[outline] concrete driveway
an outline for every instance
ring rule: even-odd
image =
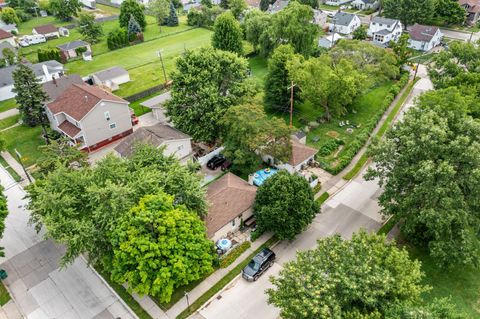
[[[366,182],[360,175],[323,205],[321,214],[318,214],[308,229],[291,242],[283,241],[273,249],[277,255],[276,263],[257,282],[251,283],[247,282],[240,277],[231,282],[223,291],[218,294],[202,307],[197,315],[207,319],[247,319],[251,318],[274,319],[279,318],[280,311],[267,303],[267,297],[264,291],[271,286],[268,280],[268,276],[277,275],[285,262],[294,259],[297,251],[310,249],[316,246],[316,241],[321,238],[335,234],[339,234],[346,239],[351,238],[353,233],[363,228],[369,231],[377,231],[382,224],[382,219],[379,213],[380,209],[376,201],[380,193],[380,189],[376,181]]]
[[[45,241],[41,234],[37,234],[32,226],[28,225],[29,213],[25,208],[24,191],[10,176],[4,169],[0,166],[0,180],[7,196],[9,213],[3,238],[0,242],[0,246],[5,247],[5,257],[0,259],[0,267],[7,271],[8,277],[4,282],[9,290],[14,301],[22,316],[29,319],[38,319],[57,318],[68,319],[117,318],[128,319],[137,317],[123,303],[117,296],[87,264],[82,258],[77,258],[74,263],[63,269],[59,268],[59,260],[65,249],[49,240]],[[0,311],[0,318],[7,318],[12,319],[18,317]]]

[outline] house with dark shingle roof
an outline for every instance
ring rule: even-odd
[[[351,2],[351,6],[354,8],[361,10],[377,10],[379,7],[379,0],[355,0]]]
[[[443,35],[438,27],[421,25],[416,23],[409,31],[410,38],[409,41],[409,47],[416,50],[423,51],[428,51],[439,45],[442,41]]]
[[[480,0],[458,0],[459,5],[463,8],[465,9],[467,16],[466,20],[469,25],[475,25],[479,21],[480,15]]]
[[[120,144],[115,147],[115,151],[122,157],[128,157],[132,155],[137,144],[147,144],[157,148],[164,147],[164,155],[169,156],[173,156],[183,163],[190,159],[192,154],[191,137],[171,126],[162,124],[157,124],[155,125],[146,127],[142,127],[138,129],[132,134],[124,139]]]
[[[62,61],[67,61],[73,58],[75,58],[79,56],[84,52],[88,52],[89,50],[91,53],[91,48],[90,44],[82,40],[77,40],[69,42],[57,46],[57,47],[60,51],[60,55],[62,59]]]
[[[392,41],[397,42],[400,37],[402,33],[402,23],[398,20],[376,16],[371,20],[367,34],[370,38],[371,37],[374,43],[382,46],[386,46]]]
[[[338,11],[332,19],[332,26],[334,26],[334,31],[339,33],[348,35],[352,34],[355,30],[361,26],[361,21],[357,15],[345,12]]]
[[[53,129],[70,139],[72,145],[76,145],[80,149],[88,151],[92,151],[130,134],[133,132],[131,114],[128,102],[98,87],[84,84],[73,84],[66,89],[53,101],[46,105],[46,112],[52,129]]]
[[[241,223],[251,217],[254,214],[252,209],[255,199],[257,188],[239,177],[231,173],[227,173],[220,178],[209,184],[207,190],[207,201],[209,205],[208,213],[204,221],[206,225],[208,237],[215,241],[222,238],[226,238],[230,232],[232,233],[239,229]]]
[[[67,88],[74,84],[84,84],[84,82],[80,76],[76,74],[72,74],[70,75],[66,76],[53,77],[51,81],[46,82],[42,84],[43,91],[47,94],[48,100],[46,101],[50,102],[53,101],[59,97]]]
[[[17,44],[15,40],[15,36],[9,32],[0,29],[0,43],[2,43],[6,42],[15,47],[17,46]]]
[[[38,34],[44,35],[46,39],[57,38],[61,37],[58,29],[55,25],[51,24],[47,24],[43,25],[37,26],[32,29],[32,34],[36,35],[40,35]]]

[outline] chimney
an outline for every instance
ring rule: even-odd
[[[86,94],[84,97],[85,102],[88,102],[88,97]]]
[[[50,80],[50,75],[48,69],[48,68],[44,63],[42,66],[42,69],[47,81]]]

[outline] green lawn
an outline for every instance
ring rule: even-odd
[[[5,101],[0,101],[0,113],[17,107],[16,102],[16,101],[13,97],[12,99],[4,100]]]
[[[0,306],[2,306],[6,304],[11,298],[2,281],[0,284]]]
[[[451,297],[452,302],[457,306],[458,310],[465,313],[470,319],[480,318],[480,278],[478,270],[467,268],[457,267],[451,271],[447,271],[438,267],[429,255],[427,251],[414,247],[408,247],[411,256],[421,261],[423,271],[426,275],[424,279],[424,283],[432,287],[431,292],[424,295],[424,299],[430,303],[434,298]]]
[[[268,69],[268,62],[266,58],[258,56],[256,56],[249,59],[249,63],[252,73],[253,76],[257,79],[259,83],[263,85]]]
[[[124,84],[115,94],[122,96],[127,96],[141,91],[162,83],[164,80],[160,61],[156,53],[161,48],[165,67],[168,75],[174,68],[174,61],[177,56],[183,52],[185,48],[188,49],[209,45],[211,36],[211,31],[201,28],[197,28],[173,35],[167,36],[125,48],[108,52],[99,56],[95,56],[92,62],[79,61],[74,61],[66,65],[69,73],[77,73],[84,76],[103,69],[113,66],[118,65],[123,67],[129,71],[131,82]]]
[[[20,115],[16,115],[14,116],[13,116],[6,118],[2,120],[0,120],[0,130],[6,129],[7,128],[17,123],[20,118]]]
[[[355,114],[350,113],[343,117],[339,118],[334,118],[328,123],[324,123],[313,129],[307,135],[307,144],[315,148],[319,148],[334,138],[342,139],[346,144],[338,154],[334,152],[328,156],[319,159],[323,162],[327,163],[335,168],[336,159],[340,157],[347,150],[351,141],[355,138],[362,127],[371,120],[373,114],[378,114],[378,112],[383,112],[382,104],[392,85],[391,81],[372,89],[355,100],[352,108],[357,112]],[[294,104],[294,112],[293,123],[295,127],[299,129],[305,126],[300,123],[315,121],[323,115],[323,109],[314,107],[310,102]],[[353,133],[348,133],[345,127],[340,127],[338,122],[347,120],[352,124],[360,125],[360,129],[354,129]],[[289,118],[289,114],[285,113],[274,113],[270,110],[265,110],[271,114],[283,117],[288,124]]]
[[[2,132],[0,132],[0,138],[6,142],[6,147],[9,152],[15,157],[14,149],[17,149],[22,155],[25,166],[29,166],[34,164],[41,154],[40,149],[39,151],[38,146],[43,145],[44,141],[41,135],[41,128],[37,127],[33,128],[21,125]]]

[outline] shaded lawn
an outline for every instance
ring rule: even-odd
[[[413,246],[406,246],[409,252],[411,257],[419,260],[422,264],[422,270],[426,275],[422,283],[432,286],[432,290],[428,293],[424,294],[424,300],[431,303],[435,298],[450,297],[452,302],[456,305],[458,310],[465,313],[470,318],[480,318],[480,278],[478,270],[466,267],[457,267],[450,271],[439,268],[434,261],[429,255],[427,251]]]
[[[139,104],[154,97],[164,93],[167,91],[165,90],[163,90],[161,91],[148,96],[136,101],[130,103],[129,106],[129,107],[133,109],[135,114],[137,117],[147,113],[152,111],[150,110],[152,109],[143,106]]]
[[[14,150],[16,149],[22,154],[22,159],[27,167],[35,164],[36,160],[41,156],[41,152],[38,147],[44,144],[44,140],[41,136],[41,127],[29,127],[21,125],[2,132],[0,132],[0,138],[6,142],[6,149],[16,158]]]
[[[0,101],[0,113],[17,107],[17,106],[15,98],[11,98],[11,99]]]
[[[256,56],[249,59],[249,63],[252,74],[257,80],[259,84],[263,85],[268,71],[268,62],[266,58],[258,56]]]
[[[20,116],[19,114],[0,120],[0,130],[5,129],[17,123],[20,118]]]
[[[357,113],[350,113],[340,118],[334,118],[328,123],[321,124],[316,128],[311,130],[307,135],[307,144],[315,148],[319,148],[336,137],[343,140],[346,144],[341,151],[334,157],[335,152],[320,160],[331,164],[347,150],[350,142],[356,137],[358,133],[365,124],[369,122],[373,115],[379,112],[383,113],[382,106],[384,99],[389,92],[392,83],[388,82],[371,90],[359,97],[354,102],[352,107]],[[323,109],[314,107],[310,102],[298,103],[294,105],[293,125],[299,130],[306,125],[300,123],[316,121],[319,118],[323,116]],[[360,129],[354,129],[353,133],[349,134],[344,127],[339,127],[339,122],[347,120],[352,124],[360,125]],[[289,122],[289,113],[284,113],[272,111],[267,109],[266,112],[272,115],[283,117],[288,124]],[[318,137],[318,141],[314,141]]]

